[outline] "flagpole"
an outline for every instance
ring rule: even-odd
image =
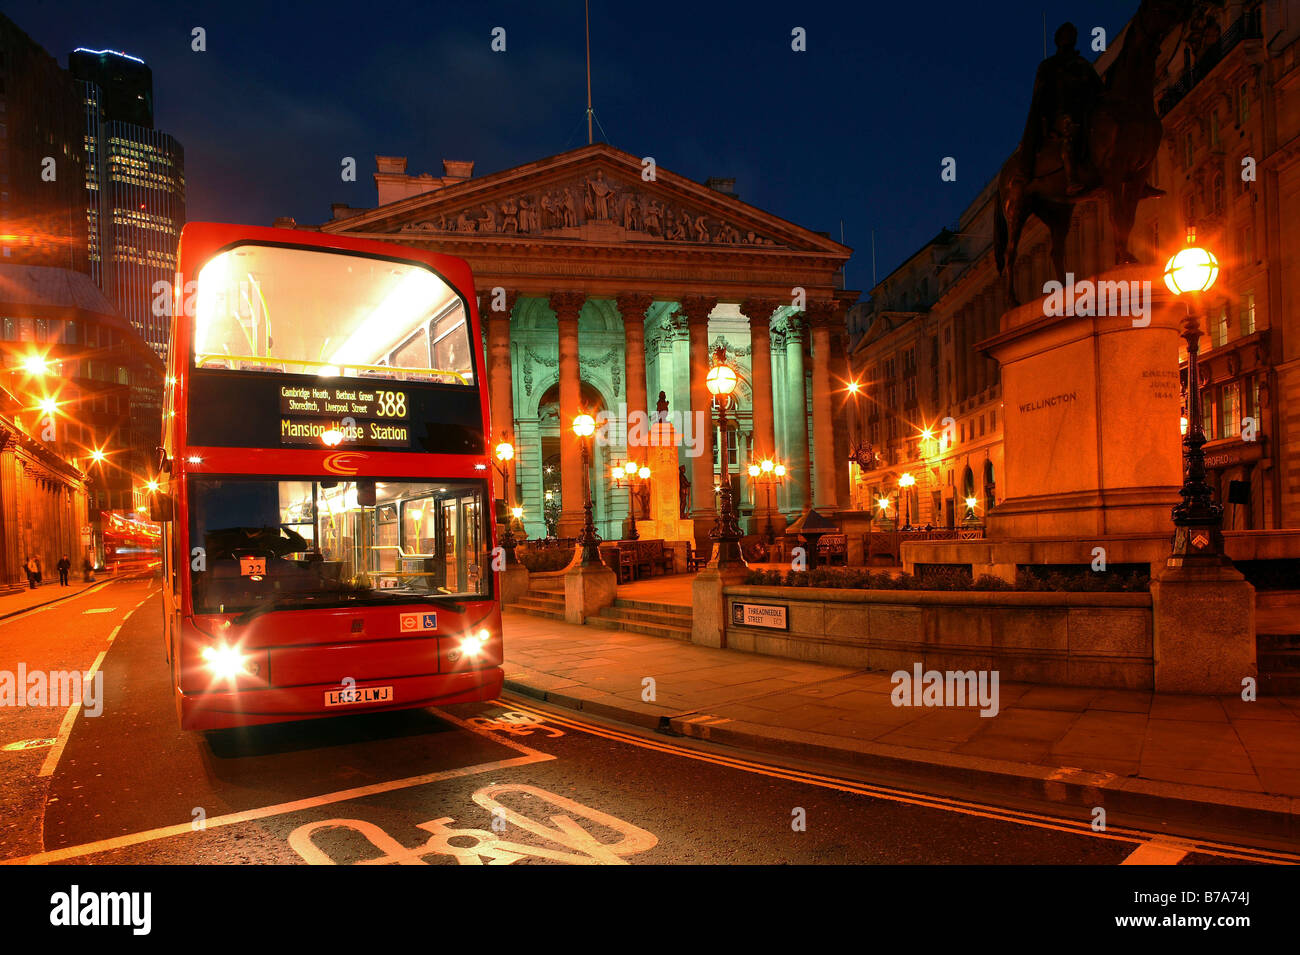
[[[589,0],[584,0],[585,21],[586,29],[586,59],[587,93],[587,110],[588,142],[589,146],[593,142],[592,115],[593,117],[591,90],[590,28],[589,23]]]

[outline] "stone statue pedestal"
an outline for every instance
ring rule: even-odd
[[[650,519],[637,521],[637,532],[641,538],[684,542],[694,537],[694,525],[692,520],[680,518],[680,490],[678,466],[678,451],[675,430],[668,422],[656,422],[648,428],[650,445],[643,450],[647,464],[651,471],[649,482]],[[680,571],[685,569],[684,549]],[[629,454],[635,453],[629,447]]]
[[[1005,469],[997,484],[1005,499],[987,512],[989,538],[1101,537],[1110,534],[1170,533],[1170,509],[1177,501],[1182,479],[1180,431],[1179,330],[1185,307],[1168,292],[1156,267],[1127,265],[1078,282],[1062,296],[1069,309],[1089,284],[1095,292],[1093,309],[1112,313],[1105,315],[1049,314],[1056,304],[1048,297],[1019,307],[1003,315],[1002,332],[987,343],[987,351],[1001,364]],[[1147,312],[1139,316],[1128,297],[1135,291]]]

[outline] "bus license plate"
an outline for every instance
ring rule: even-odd
[[[393,698],[393,686],[381,686],[379,687],[359,687],[351,689],[338,689],[325,692],[325,706],[329,707],[362,704],[391,702]]]

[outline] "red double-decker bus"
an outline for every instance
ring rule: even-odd
[[[478,318],[470,270],[464,260],[390,244],[273,228],[191,222],[181,234],[155,516],[164,522],[164,634],[181,726],[206,729],[496,698],[502,685],[501,616],[490,565],[494,531],[486,443],[489,426]]]

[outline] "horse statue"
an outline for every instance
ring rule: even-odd
[[[1127,246],[1139,200],[1165,194],[1147,183],[1162,140],[1163,128],[1154,103],[1157,63],[1162,45],[1171,32],[1191,20],[1198,0],[1143,0],[1123,37],[1123,46],[1101,82],[1097,77],[1098,91],[1077,123],[1063,113],[1045,116],[1032,106],[1025,137],[1001,168],[998,179],[994,241],[995,260],[1011,304],[1018,304],[1013,280],[1020,235],[1030,214],[1039,218],[1050,230],[1052,260],[1060,281],[1065,282],[1064,252],[1075,203],[1106,194],[1116,241],[1116,264],[1135,263]],[[1034,101],[1039,103],[1040,83],[1048,67],[1059,61],[1067,66],[1086,62],[1073,50],[1074,28],[1067,24],[1057,33],[1058,55],[1040,66]]]

